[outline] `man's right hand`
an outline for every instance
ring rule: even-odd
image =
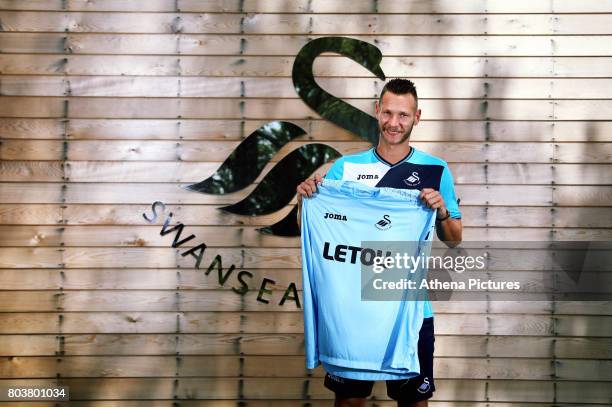
[[[322,182],[322,176],[316,172],[313,177],[307,179],[298,185],[296,189],[297,195],[298,204],[301,204],[301,201],[304,196],[308,197],[312,197],[317,191],[317,185],[320,185]]]

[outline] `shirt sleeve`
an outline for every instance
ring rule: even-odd
[[[314,269],[312,263],[312,256],[311,239],[309,227],[308,216],[310,201],[305,198],[301,215],[301,221],[302,225],[301,232],[302,277],[303,299],[303,312],[304,334],[306,361],[306,369],[314,369],[321,363],[319,358],[318,335],[318,320],[317,322],[318,308],[316,294],[317,290],[311,277],[311,273]]]
[[[342,180],[343,174],[343,161],[344,161],[342,157],[340,157],[334,162],[324,177],[325,179],[334,180]]]
[[[455,191],[453,177],[451,172],[447,165],[445,166],[442,174],[440,186],[440,192],[448,210],[451,218],[457,219],[461,219],[462,216],[460,211],[458,202]]]

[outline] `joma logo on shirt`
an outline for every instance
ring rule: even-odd
[[[329,213],[325,213],[324,219],[331,219],[338,220],[347,221],[347,217],[345,215]]]
[[[379,176],[376,174],[358,174],[357,176],[357,180],[364,180],[379,179]]]

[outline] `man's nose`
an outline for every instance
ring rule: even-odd
[[[397,115],[391,115],[390,119],[389,120],[389,125],[392,126],[397,126],[399,123],[399,119]]]

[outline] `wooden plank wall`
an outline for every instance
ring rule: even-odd
[[[355,0],[348,2],[317,0],[240,0],[220,1],[170,0],[0,0],[0,160],[0,385],[60,383],[71,386],[73,406],[328,406],[333,395],[322,386],[323,370],[304,370],[301,312],[292,301],[278,305],[286,286],[299,279],[299,240],[259,235],[255,229],[283,218],[289,207],[274,215],[250,218],[222,213],[216,208],[243,198],[250,190],[223,196],[200,195],[179,187],[208,177],[247,134],[270,120],[287,119],[307,129],[308,135],[284,148],[274,162],[297,146],[317,139],[347,153],[366,146],[356,137],[320,119],[296,96],[290,76],[294,55],[311,38],[340,34],[366,40],[382,49],[385,74],[413,78],[418,86],[424,120],[413,135],[414,145],[447,159],[453,170],[463,210],[466,240],[608,240],[612,237],[611,178],[612,1],[522,0],[425,1]],[[441,303],[436,303],[436,406],[579,406],[612,404],[612,308],[608,302]],[[158,236],[163,217],[151,226],[141,218],[155,199],[163,202],[197,239],[209,245],[203,265],[219,252],[226,268],[233,263],[253,274],[251,291],[243,297],[230,290],[237,280],[219,286],[216,276],[194,268],[194,259],[169,246],[172,238]],[[314,72],[323,88],[370,113],[381,83],[353,61],[331,54],[317,59]],[[275,281],[269,304],[257,301],[257,288],[264,277]],[[374,387],[375,406],[392,406],[381,382]]]

